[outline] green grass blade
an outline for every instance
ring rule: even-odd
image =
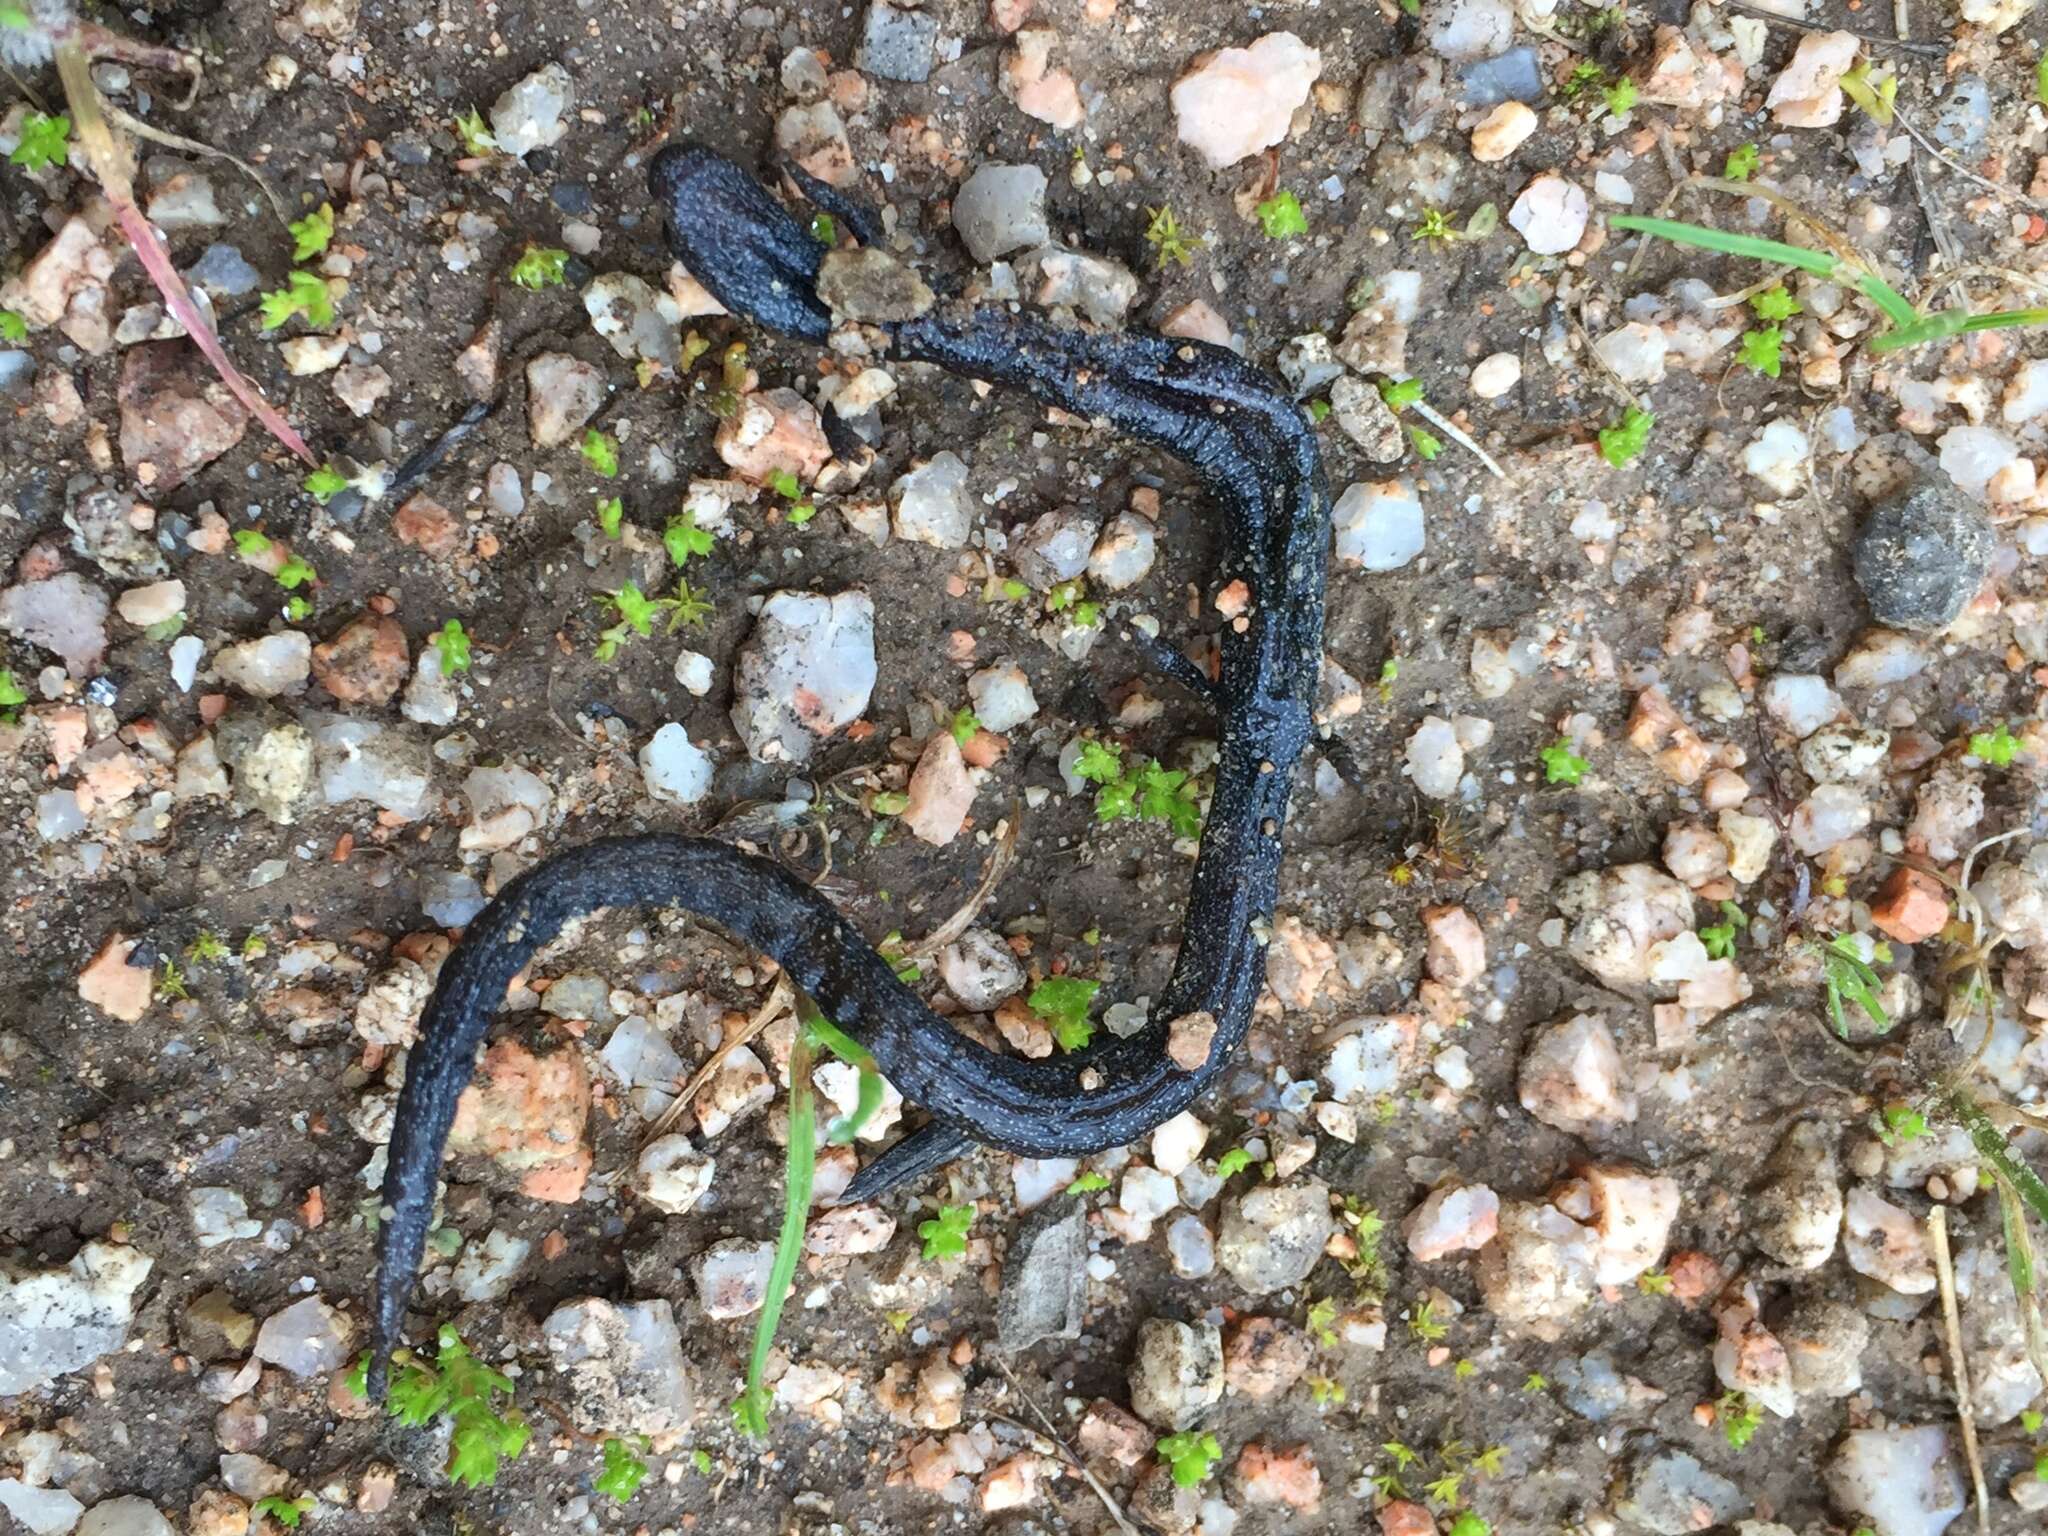
[[[1853,271],[1848,275],[1861,293],[1880,309],[1894,326],[1905,329],[1926,323],[1907,299],[1886,283],[1874,271]]]
[[[1614,215],[1609,218],[1610,227],[1654,235],[1680,244],[1770,262],[1784,263],[1831,279],[1837,275],[1841,262],[1829,253],[1795,246],[1777,240],[1715,229],[1682,221],[1639,215]]]
[[[2024,1208],[2010,1183],[2002,1177],[1995,1180],[1999,1194],[2004,1239],[2009,1273],[2016,1297],[2023,1301],[2034,1293],[2035,1286],[2035,1265],[2030,1236],[2027,1230]]]
[[[1971,315],[1964,318],[1958,327],[1963,333],[2002,328],[2048,324],[2048,309],[2036,309],[2001,311]]]
[[[849,1145],[881,1106],[884,1088],[871,1053],[823,1016],[806,998],[803,1024],[814,1043],[858,1069],[856,1106],[851,1116],[835,1118],[828,1129],[827,1140],[832,1145]]]
[[[792,1282],[803,1245],[814,1181],[816,1144],[815,1104],[810,1078],[812,1060],[807,1029],[798,1028],[790,1059],[790,1104],[786,1173],[786,1207],[749,1361],[746,1387],[733,1409],[736,1426],[753,1438],[766,1439],[766,1392],[762,1381],[786,1296]]]
[[[2013,1150],[2004,1134],[1964,1088],[1950,1090],[1949,1103],[1968,1132],[1976,1150],[2003,1180],[2009,1181],[2020,1198],[2037,1219],[2048,1222],[2048,1186],[2027,1162]]]

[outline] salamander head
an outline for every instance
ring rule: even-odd
[[[650,188],[665,210],[669,248],[728,310],[766,328],[810,340],[824,340],[831,328],[831,314],[815,292],[815,281],[826,249],[752,175],[714,152],[700,147],[679,145],[662,149],[649,165]]]

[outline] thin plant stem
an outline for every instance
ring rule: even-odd
[[[810,1079],[812,1059],[808,1026],[800,1020],[789,1058],[790,1102],[783,1220],[753,1343],[745,1387],[732,1409],[735,1426],[754,1439],[767,1438],[767,1397],[763,1379],[787,1293],[793,1281],[803,1244],[814,1183],[816,1144],[815,1104]]]

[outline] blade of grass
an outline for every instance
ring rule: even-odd
[[[2010,1182],[2015,1192],[2037,1219],[2048,1222],[2048,1186],[2026,1161],[2014,1152],[2003,1132],[1966,1090],[1959,1086],[1950,1090],[1948,1097],[1952,1108],[1970,1136],[1976,1150],[2001,1178]]]
[[[763,1379],[786,1296],[792,1282],[803,1245],[814,1180],[816,1144],[815,1106],[810,1079],[812,1056],[809,1027],[801,1014],[789,1061],[790,1099],[786,1172],[786,1203],[767,1288],[759,1316],[744,1389],[732,1408],[735,1425],[752,1439],[767,1439],[767,1397]],[[817,1010],[805,1000],[812,1014]]]
[[[275,438],[308,465],[318,468],[319,462],[293,427],[230,360],[218,338],[192,300],[184,282],[133,197],[133,155],[115,135],[103,112],[100,91],[91,78],[89,58],[75,39],[58,43],[54,56],[82,156],[115,213],[116,220],[145,271],[164,298],[167,312],[180,323],[233,394]]]
[[[1829,253],[1803,248],[1772,239],[1720,230],[1677,220],[1638,215],[1612,215],[1608,221],[1613,228],[1642,232],[1684,245],[1765,261],[1784,263],[1829,279],[1836,277],[1842,262]]]
[[[828,1129],[827,1140],[832,1145],[849,1145],[880,1106],[883,1094],[883,1083],[871,1054],[806,1001],[806,1012],[801,1015],[803,1027],[817,1044],[858,1070],[856,1107],[850,1116],[836,1118]]]

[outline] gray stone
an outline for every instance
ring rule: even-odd
[[[1568,1409],[1591,1422],[1605,1422],[1623,1411],[1629,1405],[1629,1389],[1624,1378],[1605,1351],[1596,1351],[1577,1358],[1567,1358],[1553,1368],[1550,1373],[1559,1388],[1560,1398]]]
[[[302,1378],[337,1370],[348,1359],[348,1344],[353,1330],[348,1319],[318,1296],[308,1296],[266,1319],[257,1333],[254,1351],[257,1357]]]
[[[186,269],[185,275],[189,282],[204,287],[221,296],[238,297],[255,291],[262,281],[260,273],[246,260],[235,246],[218,242],[208,246],[199,258]]]
[[[551,62],[505,91],[493,105],[490,115],[493,134],[500,149],[508,154],[522,157],[535,149],[555,145],[567,131],[565,116],[574,101],[574,85],[562,65]]]
[[[1225,1202],[1218,1241],[1218,1259],[1237,1284],[1246,1291],[1260,1296],[1302,1282],[1316,1263],[1335,1228],[1326,1186],[1316,1179],[1290,1183],[1261,1184]]]
[[[911,320],[927,312],[936,301],[932,290],[915,272],[880,249],[864,248],[856,250],[833,250],[823,260],[816,283],[818,295],[839,318],[865,323],[882,323]]]
[[[857,63],[861,71],[879,78],[902,82],[923,82],[930,76],[938,31],[937,17],[921,10],[897,7],[882,0],[872,0],[866,15]]]
[[[1932,126],[1932,135],[1943,147],[1955,154],[1975,154],[1982,150],[1991,126],[1991,111],[1988,87],[1983,79],[1974,75],[1962,75],[1955,79],[1942,99]]]
[[[1156,1427],[1172,1430],[1186,1429],[1220,1400],[1226,1382],[1220,1328],[1207,1322],[1191,1325],[1164,1318],[1147,1318],[1140,1326],[1129,1375],[1132,1411]]]
[[[1086,1209],[1079,1200],[1066,1200],[1040,1207],[1020,1223],[1004,1259],[997,1313],[999,1346],[1007,1352],[1021,1351],[1046,1338],[1078,1338],[1085,1310],[1087,1244]]]
[[[577,1427],[587,1433],[674,1434],[688,1425],[694,1408],[679,1332],[668,1300],[615,1303],[597,1298],[584,1298],[559,1305],[542,1326],[542,1335],[558,1371],[565,1375],[570,1391],[567,1407]]]
[[[1495,57],[1466,64],[1459,72],[1462,102],[1469,107],[1490,107],[1508,100],[1530,102],[1539,101],[1547,85],[1534,47],[1521,46]]]
[[[153,1260],[133,1248],[95,1241],[86,1245],[67,1267],[18,1275],[0,1273],[0,1398],[26,1392],[89,1364],[125,1344],[136,1293],[149,1274]]]
[[[13,405],[25,405],[31,400],[36,368],[33,354],[22,350],[0,349],[0,401]]]
[[[1666,1448],[1639,1459],[1630,1477],[1627,1496],[1617,1507],[1616,1514],[1661,1536],[1683,1536],[1727,1522],[1750,1504],[1736,1484],[1702,1467],[1691,1454]]]
[[[1853,572],[1877,620],[1893,627],[1930,633],[1946,629],[1983,584],[1996,542],[1990,521],[1983,507],[1943,477],[1925,474],[1873,507],[1856,539]]]
[[[1045,207],[1047,177],[1037,166],[985,163],[965,180],[952,202],[952,221],[977,262],[986,263],[1011,251],[1047,244],[1050,233]]]

